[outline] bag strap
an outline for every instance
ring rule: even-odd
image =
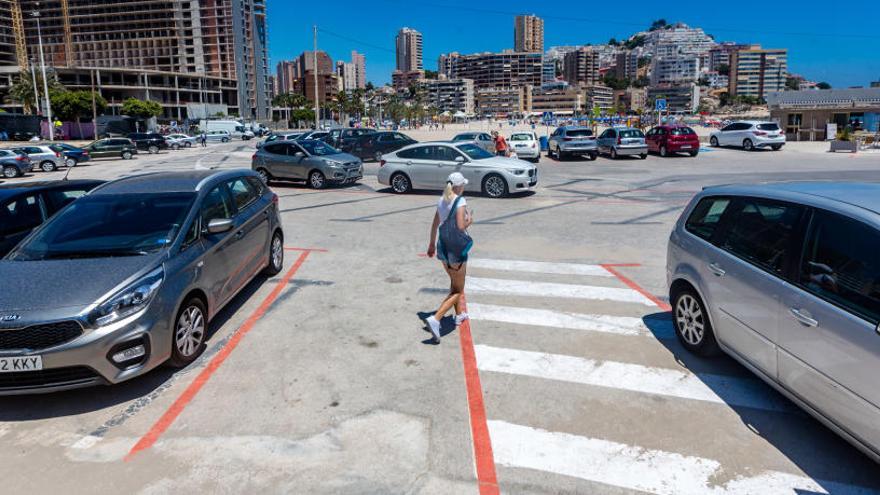
[[[458,203],[461,198],[460,194],[459,196],[457,196],[453,203],[450,211],[445,221],[447,223],[456,211],[456,208]]]

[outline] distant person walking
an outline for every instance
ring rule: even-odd
[[[202,132],[200,136],[200,142],[202,147],[206,147],[207,137],[205,132]]]
[[[430,258],[435,256],[441,261],[450,281],[449,293],[440,306],[436,313],[425,319],[436,343],[440,342],[441,321],[449,310],[454,308],[455,315],[454,319],[456,327],[469,318],[463,310],[462,299],[465,286],[467,261],[473,242],[466,229],[473,223],[473,213],[466,208],[466,201],[463,197],[464,188],[469,182],[459,171],[449,175],[443,194],[439,200],[432,224],[427,254]]]
[[[493,131],[493,136],[495,145],[496,155],[499,156],[508,156],[508,145],[503,135],[496,131]]]

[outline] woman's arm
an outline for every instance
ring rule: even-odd
[[[457,208],[456,215],[457,225],[460,230],[466,230],[473,222],[472,216],[467,213],[466,207],[462,206]]]
[[[435,213],[430,233],[430,237],[429,244],[427,249],[427,253],[428,257],[432,257],[435,255],[436,245],[436,236],[440,221],[439,214],[440,213],[436,212]]]

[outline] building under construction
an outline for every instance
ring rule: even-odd
[[[96,89],[111,105],[110,111],[116,113],[123,100],[130,97],[153,100],[162,104],[168,119],[200,118],[220,112],[263,121],[270,116],[267,43],[266,0],[0,0],[0,92],[9,88],[19,72],[40,64],[39,41],[41,37],[45,63],[68,89]]]

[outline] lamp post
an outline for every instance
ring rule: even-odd
[[[39,96],[35,72],[35,64],[32,58],[29,60],[30,64],[30,69],[32,78],[32,82],[34,93],[35,100],[34,101],[34,113],[37,115],[41,114],[40,108]]]
[[[45,104],[46,108],[49,133],[49,140],[54,141],[54,126],[52,118],[51,106],[49,97],[47,79],[42,40],[41,34],[40,17],[39,11],[33,11],[32,16],[36,18],[41,68],[43,80]]]

